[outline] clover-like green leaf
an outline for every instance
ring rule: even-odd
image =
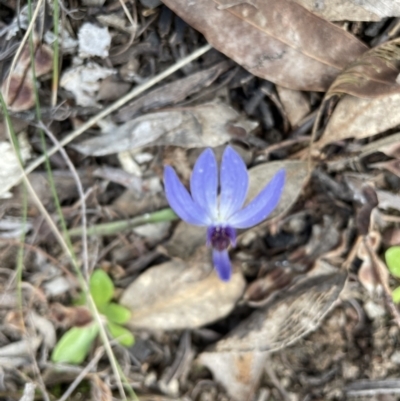
[[[100,308],[99,311],[106,316],[108,321],[119,324],[124,324],[128,322],[131,316],[131,312],[125,307],[121,305],[115,303],[112,303],[105,305]]]
[[[122,345],[126,347],[129,347],[133,345],[135,341],[134,338],[133,334],[127,329],[117,324],[111,322],[107,322],[107,327],[111,336],[116,339]]]
[[[393,246],[386,251],[385,255],[386,263],[389,269],[389,270],[393,276],[400,277],[400,246]]]
[[[83,362],[89,352],[93,342],[98,334],[99,328],[95,322],[89,325],[82,327],[73,327],[64,334],[54,348],[51,358],[53,362],[61,362],[73,364],[79,364]]]
[[[398,287],[393,291],[392,292],[392,298],[394,303],[399,304],[400,302],[400,287]]]
[[[114,285],[107,273],[100,269],[93,272],[90,278],[90,292],[98,309],[99,308],[106,304],[109,303],[113,296],[114,292]]]

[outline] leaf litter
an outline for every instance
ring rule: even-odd
[[[389,246],[400,244],[398,115],[399,75],[397,2],[329,1],[212,1],[140,2],[123,9],[119,1],[105,2],[101,9],[89,3],[79,11],[62,8],[61,31],[54,35],[52,9],[43,9],[33,29],[36,80],[32,80],[30,50],[25,44],[11,72],[9,68],[29,24],[27,7],[19,8],[10,0],[0,14],[0,73],[3,95],[8,77],[12,77],[14,91],[6,98],[25,158],[38,158],[44,150],[33,107],[35,90],[43,110],[43,122],[60,140],[69,130],[80,127],[130,90],[152,80],[209,41],[214,48],[175,72],[164,81],[127,104],[120,102],[113,115],[99,120],[67,149],[85,193],[76,190],[76,177],[57,153],[49,158],[74,252],[91,266],[109,274],[115,287],[112,309],[122,304],[130,309],[129,328],[136,344],[126,348],[111,340],[111,348],[139,399],[231,400],[272,399],[343,399],[355,395],[395,392],[391,383],[398,375],[399,312],[391,297],[397,280],[388,274],[383,255]],[[77,357],[84,367],[53,366],[47,358],[70,326],[93,319],[89,309],[73,305],[80,291],[72,266],[31,197],[24,222],[24,188],[22,184],[14,188],[1,203],[0,336],[1,393],[11,399],[21,399],[25,386],[20,377],[39,383],[36,389],[58,398],[60,388],[66,397],[83,393],[87,399],[118,399],[115,377],[99,340]],[[287,178],[280,203],[271,217],[255,228],[239,231],[236,248],[229,250],[234,272],[230,281],[223,284],[213,271],[204,229],[177,220],[168,208],[162,181],[163,165],[173,165],[184,185],[189,185],[193,164],[204,148],[212,147],[219,161],[228,143],[235,148],[249,169],[250,185],[247,199],[252,199],[279,169],[285,168]],[[41,166],[28,177],[54,222],[61,221],[51,193],[51,180]],[[3,187],[8,187],[18,172],[5,129],[0,132],[0,143],[4,145]],[[60,80],[55,107],[49,105],[52,97],[53,48],[57,36],[60,42]],[[85,199],[89,256],[83,252],[81,203]],[[25,235],[22,276],[15,280],[21,234]],[[310,148],[312,123],[318,141]],[[22,309],[18,308],[18,288],[22,289]],[[39,52],[46,55],[43,69]],[[82,380],[91,384],[90,392]],[[118,337],[113,325],[108,328]]]

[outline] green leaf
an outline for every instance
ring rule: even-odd
[[[400,287],[398,287],[393,291],[392,292],[392,296],[393,302],[397,304],[400,303]]]
[[[128,322],[131,316],[131,312],[126,308],[125,307],[115,303],[112,303],[105,305],[98,310],[107,317],[108,321],[119,324],[124,324]]]
[[[393,246],[386,251],[385,255],[386,263],[392,275],[397,276],[395,277],[400,277],[400,246]]]
[[[91,325],[83,327],[73,327],[64,334],[54,348],[51,358],[53,362],[61,362],[73,364],[79,364],[83,362],[90,350],[93,342],[98,334],[99,329],[97,324],[93,323]]]
[[[110,302],[113,296],[114,292],[114,285],[107,273],[100,269],[93,271],[90,280],[90,292],[92,296],[97,307],[98,308]]]
[[[133,334],[127,329],[117,324],[111,322],[107,322],[107,327],[111,336],[116,339],[122,345],[126,347],[129,347],[133,345],[135,341],[134,338]]]

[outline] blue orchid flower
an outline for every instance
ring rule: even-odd
[[[228,146],[223,153],[221,165],[220,180],[218,180],[218,166],[213,151],[209,148],[202,152],[195,164],[190,181],[191,196],[184,186],[171,166],[165,166],[164,173],[164,180],[166,196],[171,207],[180,218],[190,224],[207,227],[207,245],[213,248],[213,264],[221,280],[230,281],[232,269],[228,253],[229,246],[236,247],[236,229],[242,229],[249,228],[258,224],[262,221],[272,212],[279,202],[285,181],[285,170],[279,170],[271,180],[250,203],[243,207],[247,195],[249,180],[246,165],[238,153]],[[218,187],[220,187],[220,192],[218,197]]]

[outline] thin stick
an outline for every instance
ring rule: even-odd
[[[156,84],[210,50],[213,46],[207,44],[181,60],[158,75],[134,89],[126,95],[90,119],[76,130],[72,132],[59,142],[60,143],[47,151],[47,157],[51,156],[65,146],[99,121],[118,109],[128,102]],[[46,158],[42,155],[25,168],[25,174],[27,175],[33,171],[44,162]],[[0,195],[9,191],[12,187],[20,182],[24,175],[20,175],[13,183],[1,189],[0,190]]]

